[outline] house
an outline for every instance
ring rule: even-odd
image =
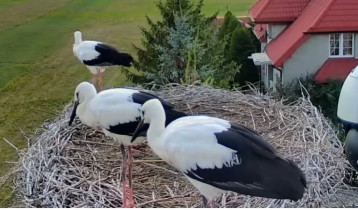
[[[288,84],[298,78],[312,75],[316,81],[323,83],[331,79],[335,79],[344,80],[349,73],[358,63],[358,0],[259,0],[249,9],[249,16],[255,24],[253,31],[256,36],[261,42],[261,52],[252,54],[251,57],[256,66],[261,66],[261,78],[266,88],[275,88],[277,84]]]

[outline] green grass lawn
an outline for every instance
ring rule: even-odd
[[[159,13],[156,8],[154,0],[58,0],[54,1],[44,0],[0,0],[0,7],[0,140],[0,177],[8,172],[12,165],[7,162],[16,160],[17,155],[13,149],[1,139],[6,138],[19,148],[23,148],[26,144],[22,131],[27,135],[31,135],[45,120],[53,118],[62,110],[64,105],[71,101],[74,89],[79,82],[91,79],[88,70],[75,59],[72,52],[73,34],[74,30],[82,30],[84,39],[101,40],[117,47],[122,51],[133,53],[132,44],[140,44],[140,33],[139,26],[145,25],[145,14],[157,19]],[[246,15],[248,9],[256,0],[205,0],[205,14],[212,14],[220,9],[220,15],[224,15],[228,8],[237,15]],[[104,73],[104,85],[108,87],[126,84],[126,79],[119,68],[111,68]],[[10,185],[6,184],[0,192],[0,206],[8,206],[12,198]]]

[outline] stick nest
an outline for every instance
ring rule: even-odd
[[[284,105],[283,101],[278,101],[255,92],[247,94],[237,91],[230,91],[200,86],[191,86],[171,85],[152,92],[157,94],[167,101],[175,105],[175,109],[188,113],[214,116],[247,126],[256,130],[275,147],[279,155],[292,160],[301,168],[306,176],[308,186],[302,199],[296,202],[255,197],[241,195],[234,193],[227,193],[217,200],[216,205],[222,207],[323,207],[352,206],[358,203],[358,190],[344,183],[349,165],[345,158],[342,145],[330,124],[314,106],[305,98],[301,98],[297,101],[288,105]],[[46,123],[34,138],[31,145],[25,150],[21,151],[20,170],[17,180],[17,191],[26,207],[120,207],[122,203],[122,187],[120,179],[121,159],[119,144],[111,139],[104,136],[102,132],[91,129],[77,121],[75,126],[69,127],[68,122],[72,107],[67,107],[64,112],[52,122]],[[134,198],[137,207],[202,207],[202,201],[199,192],[176,170],[160,160],[157,156],[153,154],[148,146],[136,147],[134,154],[133,180]]]

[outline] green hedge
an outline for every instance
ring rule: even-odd
[[[333,123],[340,131],[340,136],[342,140],[344,136],[342,125],[339,121],[337,117],[337,109],[339,97],[343,82],[334,80],[329,81],[326,83],[319,83],[313,80],[311,76],[304,79],[299,80],[306,89],[308,93],[307,97],[309,97],[313,105],[314,105],[321,110],[325,117],[329,118]],[[292,102],[302,96],[301,87],[298,80],[288,85],[284,86],[279,89],[279,93],[285,98],[289,100],[288,102]]]

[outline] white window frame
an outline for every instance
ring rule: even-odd
[[[338,33],[339,35],[339,55],[331,55],[331,35],[337,33],[330,33],[328,37],[329,45],[329,51],[328,49],[329,57],[337,58],[340,57],[354,57],[355,48],[354,50],[355,45],[354,40],[355,42],[355,33],[350,33],[350,32],[348,33]],[[352,55],[343,55],[343,36],[344,38],[343,34],[352,34]]]

